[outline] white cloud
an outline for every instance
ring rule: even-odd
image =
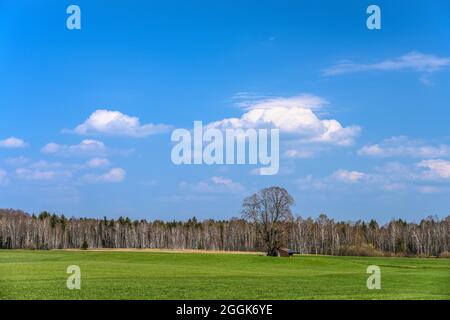
[[[102,174],[90,174],[80,175],[87,170],[92,169],[102,168],[111,164],[107,158],[94,158],[84,163],[53,162],[42,160],[32,162],[28,161],[22,166],[16,165],[14,178],[18,180],[33,181],[61,182],[65,183],[77,176],[80,180],[78,181],[95,182],[120,182],[124,180],[126,175],[125,170],[118,168],[114,168]]]
[[[107,149],[104,143],[96,140],[85,139],[80,144],[74,145],[64,145],[53,143],[49,143],[40,150],[44,153],[53,155],[66,156],[84,155],[88,156],[97,155],[103,155],[107,153]]]
[[[58,162],[49,162],[44,160],[40,160],[30,164],[29,167],[33,169],[41,169],[45,170],[54,169],[60,169],[64,167],[64,166],[62,163]]]
[[[388,163],[380,167],[375,168],[369,172],[354,171],[343,169],[338,170],[330,175],[322,177],[318,177],[308,176],[295,181],[303,191],[317,191],[332,190],[336,192],[342,191],[353,192],[372,192],[376,191],[395,192],[412,192],[426,194],[447,192],[450,190],[448,182],[450,181],[450,161],[438,159],[432,159],[430,160],[424,160],[414,164],[403,164],[396,162]]]
[[[64,164],[60,162],[51,162],[43,160],[36,161],[32,162],[27,158],[26,161],[22,161],[11,163],[16,167],[15,172],[14,178],[19,180],[34,181],[54,181],[64,179],[71,178],[77,169],[77,165]]]
[[[378,181],[382,183],[387,181],[408,184],[421,185],[424,183],[436,183],[442,186],[442,182],[447,182],[450,177],[450,161],[439,159],[429,159],[427,160],[423,160],[417,163],[409,164],[402,164],[398,162],[392,162],[376,168],[373,175],[378,177]]]
[[[209,195],[190,194],[186,194],[178,195],[180,194],[176,195],[172,195],[159,197],[158,200],[162,201],[163,202],[178,203],[193,202],[199,202],[203,203],[209,201],[209,202],[218,200],[218,196],[209,194]]]
[[[5,163],[12,166],[22,166],[30,162],[31,161],[27,158],[23,156],[18,156],[20,157],[11,157],[4,160]]]
[[[450,156],[450,146],[442,144],[437,146],[427,144],[423,141],[417,140],[411,140],[405,136],[397,136],[385,140],[378,144],[370,145],[365,146],[358,151],[358,154],[363,156],[382,157],[404,157],[427,158],[437,158]]]
[[[77,126],[72,132],[83,135],[90,134],[97,134],[119,136],[139,137],[143,137],[155,134],[167,132],[172,127],[164,124],[143,124],[142,126],[138,117],[130,116],[117,111],[103,110],[95,110],[85,122]]]
[[[238,100],[237,105],[242,108],[246,110],[261,109],[270,109],[277,108],[281,106],[288,108],[297,108],[310,109],[314,110],[321,109],[329,103],[326,100],[314,95],[304,94],[296,96],[288,97],[270,97],[259,95],[251,95],[249,94],[245,95],[239,94],[232,97],[236,100]]]
[[[112,169],[105,173],[100,175],[88,174],[90,175],[85,175],[83,180],[93,183],[119,183],[123,181],[126,177],[126,172],[124,169],[120,168],[112,168]]]
[[[96,168],[103,167],[111,165],[110,164],[109,160],[105,158],[94,158],[86,162],[86,165],[90,168]]]
[[[63,177],[70,177],[71,173],[67,171],[61,172],[51,170],[35,169],[23,168],[20,168],[16,169],[16,175],[18,179],[24,180],[47,181],[52,180]]]
[[[11,137],[3,140],[0,140],[0,148],[22,148],[26,147],[26,143],[21,139],[15,137]]]
[[[323,191],[328,189],[333,185],[328,182],[328,178],[316,178],[311,175],[307,175],[306,177],[300,178],[295,181],[301,190],[316,191]]]
[[[8,181],[8,177],[7,179],[8,175],[7,172],[1,169],[0,170],[0,185],[3,185],[7,183]]]
[[[221,185],[229,187],[233,187],[239,185],[235,183],[230,179],[216,176],[213,176],[211,179],[212,182],[216,185]]]
[[[342,61],[324,71],[324,75],[328,76],[332,76],[349,73],[372,71],[391,71],[408,70],[428,74],[438,71],[450,66],[450,57],[439,57],[434,55],[419,53],[421,52],[411,52],[407,54],[393,59],[387,59],[379,62],[366,64],[351,62],[353,61]]]
[[[297,149],[299,150],[293,149],[289,149],[284,152],[285,157],[295,159],[302,159],[311,158],[315,156],[319,151],[320,150],[308,148],[310,149],[302,148]]]
[[[425,178],[432,179],[449,179],[450,177],[450,161],[448,161],[440,159],[434,159],[430,160],[424,160],[418,163],[417,166],[419,167],[428,169],[423,174]]]
[[[316,143],[347,146],[353,144],[355,137],[360,133],[360,128],[356,126],[343,127],[341,123],[334,119],[320,119],[315,110],[321,109],[326,103],[326,101],[318,97],[310,95],[301,95],[288,98],[279,97],[241,102],[240,105],[247,110],[240,118],[228,118],[211,123],[206,127],[224,129],[230,128],[237,129],[262,128],[278,128],[283,135],[303,144],[308,143]]]
[[[371,191],[375,189],[389,190],[387,189],[391,187],[393,192],[393,183],[389,180],[384,180],[382,175],[374,173],[368,173],[343,169],[339,169],[330,175],[322,177],[314,177],[311,175],[296,180],[296,183],[302,191],[329,191],[340,192],[344,191],[349,192],[354,192]]]
[[[350,171],[341,169],[333,173],[332,177],[337,180],[341,182],[347,182],[352,183],[359,182],[365,180],[367,180],[369,176],[366,174],[362,172],[354,171]]]
[[[181,190],[189,191],[197,193],[241,193],[246,190],[241,184],[234,182],[231,179],[215,176],[210,179],[191,184],[186,182],[180,182],[179,186]]]

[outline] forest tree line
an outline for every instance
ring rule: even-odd
[[[255,223],[244,219],[235,218],[228,220],[207,220],[199,221],[195,218],[184,221],[160,221],[132,220],[126,217],[116,219],[68,218],[64,216],[43,212],[38,215],[31,215],[21,211],[7,209],[0,211],[0,249],[56,249],[79,248],[153,248],[176,249],[197,249],[231,251],[264,251],[264,244],[255,227]],[[336,221],[322,214],[317,219],[296,217],[282,223],[285,230],[284,245],[301,254],[353,255],[443,256],[447,256],[450,249],[450,216],[443,219],[429,217],[417,223],[395,220],[382,225],[373,220],[366,222],[362,221],[350,222]]]

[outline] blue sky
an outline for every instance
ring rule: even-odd
[[[144,1],[122,2],[90,1],[0,1],[0,207],[20,208],[32,212],[50,210],[67,215],[98,217],[127,215],[133,218],[184,219],[193,216],[218,219],[238,216],[243,197],[270,185],[284,186],[296,198],[294,213],[304,216],[316,216],[322,212],[336,219],[352,220],[377,218],[382,221],[397,217],[416,220],[429,215],[447,216],[450,211],[450,89],[450,4],[446,1],[375,1],[381,8],[382,30],[368,30],[366,9],[373,1],[349,1],[212,1]],[[267,122],[280,124],[281,171],[275,176],[256,176],[251,165],[175,166],[170,159],[171,148],[170,133],[175,128],[192,128],[195,120],[211,123],[233,118],[241,124],[249,113],[263,107]],[[71,3],[81,7],[81,30],[68,30],[66,9]],[[329,133],[330,120],[336,127]],[[113,117],[117,123],[108,123],[108,117]],[[256,128],[260,123],[245,123]]]

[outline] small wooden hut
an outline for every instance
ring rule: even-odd
[[[285,247],[281,247],[277,249],[277,256],[280,257],[291,257],[295,252],[292,250]]]

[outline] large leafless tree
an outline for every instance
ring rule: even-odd
[[[253,223],[265,246],[266,251],[269,256],[276,256],[278,248],[282,245],[286,246],[285,242],[287,238],[288,223],[294,219],[291,211],[291,207],[294,203],[293,199],[289,194],[286,189],[279,187],[271,187],[263,189],[244,200],[242,214],[243,218]]]

